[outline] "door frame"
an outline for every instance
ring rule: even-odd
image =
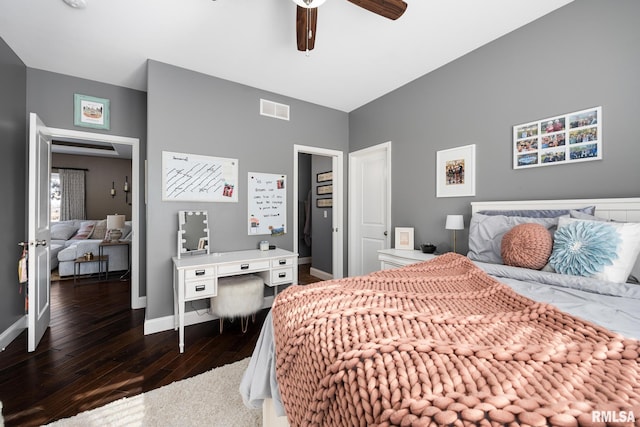
[[[132,219],[131,267],[131,309],[146,308],[146,296],[140,296],[140,269],[139,265],[140,243],[140,235],[139,200],[138,191],[140,191],[140,142],[138,138],[120,136],[58,128],[49,128],[52,138],[68,138],[118,144],[129,145],[132,147],[132,176],[131,197]]]
[[[299,154],[307,154],[323,156],[332,158],[332,169],[333,173],[332,180],[333,189],[332,198],[332,273],[334,279],[344,277],[344,271],[343,265],[344,243],[343,221],[344,185],[343,172],[344,168],[343,151],[294,144],[293,155],[293,172],[294,176],[293,183],[293,194],[296,202],[293,205],[293,252],[298,253],[299,243],[299,223],[298,219],[299,211],[298,207],[299,169],[298,160]]]
[[[357,169],[356,163],[360,161],[361,156],[370,154],[376,151],[384,151],[386,155],[387,181],[386,189],[387,195],[386,199],[387,203],[386,211],[387,219],[387,233],[385,245],[385,250],[390,247],[391,238],[392,210],[391,212],[392,200],[392,170],[391,153],[392,143],[390,141],[383,143],[349,153],[349,183],[348,190],[350,195],[348,208],[349,212],[348,219],[349,234],[348,255],[348,275],[352,276],[355,269],[354,263],[356,262],[355,251],[355,246],[361,237],[359,227],[356,226],[355,212],[357,212],[356,205],[361,199],[352,196],[359,192],[355,187],[358,181],[354,175]],[[360,210],[363,207],[359,206]]]

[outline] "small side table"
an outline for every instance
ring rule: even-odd
[[[99,271],[98,274],[98,280],[100,280],[102,275],[102,266],[104,262],[106,268],[105,273],[105,280],[108,276],[109,268],[109,255],[98,255],[100,256],[95,256],[89,259],[83,256],[79,257],[74,260],[74,287],[76,283],[77,276],[79,276],[81,271],[81,264],[86,263],[97,262]]]
[[[118,246],[127,245],[127,267],[128,265],[127,271],[119,278],[123,281],[126,275],[130,273],[131,269],[130,245],[130,241],[123,241],[117,240],[119,241],[102,241],[99,245],[99,256],[103,256],[103,251],[104,247],[113,246]]]

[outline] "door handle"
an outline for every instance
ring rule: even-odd
[[[385,230],[383,234],[385,235],[383,236],[387,236],[388,234],[386,230]]]
[[[47,245],[47,241],[45,240],[36,240],[34,246],[36,247],[41,246],[45,246]]]

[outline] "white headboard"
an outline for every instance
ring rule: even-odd
[[[575,209],[590,206],[595,206],[596,210],[595,215],[599,217],[617,221],[640,222],[640,197],[638,198],[619,198],[595,199],[544,200],[516,201],[471,202],[472,208],[472,213],[485,210],[518,210],[541,209]]]

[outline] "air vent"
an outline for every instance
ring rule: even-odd
[[[260,114],[264,116],[271,117],[283,120],[289,120],[290,105],[282,104],[267,100],[261,98],[260,103]]]

